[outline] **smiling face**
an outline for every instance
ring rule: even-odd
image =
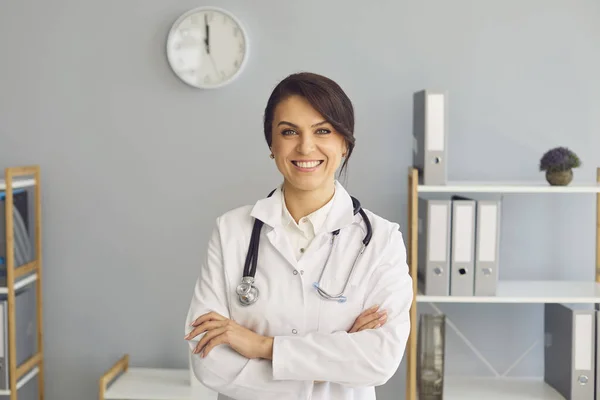
[[[273,118],[271,151],[274,156],[277,167],[284,177],[284,187],[294,190],[305,191],[326,190],[334,187],[335,173],[347,148],[345,140],[325,118],[311,106],[305,98],[297,95],[293,95],[283,100],[276,106]]]

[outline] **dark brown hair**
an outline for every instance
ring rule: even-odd
[[[334,81],[324,76],[307,72],[303,72],[290,75],[281,81],[274,89],[266,105],[264,117],[264,133],[267,144],[271,148],[272,138],[272,125],[276,106],[288,97],[294,95],[302,96],[344,137],[347,147],[346,156],[340,172],[347,168],[347,163],[355,145],[354,130],[354,110],[351,101],[339,85]]]

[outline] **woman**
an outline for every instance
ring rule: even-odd
[[[413,297],[412,281],[407,268],[405,246],[398,224],[390,222],[366,210],[364,215],[356,213],[352,198],[334,176],[339,167],[346,168],[355,144],[353,106],[341,88],[329,78],[309,73],[292,74],[277,85],[267,103],[264,119],[264,133],[273,160],[283,177],[283,184],[256,204],[231,210],[218,218],[194,290],[187,318],[186,335],[192,353],[192,368],[198,379],[206,386],[221,394],[219,399],[261,400],[310,399],[314,400],[375,399],[375,386],[384,384],[394,375],[402,359],[410,328],[409,311]],[[256,302],[247,306],[236,291],[243,275],[255,220],[264,223],[260,232],[254,286],[259,290]],[[356,256],[361,247],[369,223],[372,231],[371,240],[350,274]],[[342,291],[349,277],[342,302],[321,296],[317,287],[334,296]]]

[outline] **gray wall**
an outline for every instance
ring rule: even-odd
[[[96,398],[98,377],[126,351],[134,366],[185,367],[187,362],[182,328],[201,254],[216,216],[233,207],[253,202],[280,182],[262,137],[261,118],[266,99],[277,80],[294,71],[309,70],[329,75],[341,84],[355,102],[357,114],[357,147],[349,168],[348,187],[369,208],[406,226],[406,174],[411,161],[411,94],[424,87],[445,88],[451,95],[449,175],[451,179],[502,180],[543,179],[536,166],[543,151],[560,144],[572,147],[585,163],[576,173],[575,181],[593,181],[600,161],[600,51],[600,4],[595,0],[538,0],[442,1],[402,0],[370,2],[341,0],[292,2],[215,0],[212,4],[228,8],[244,21],[252,37],[252,54],[246,72],[234,85],[217,91],[192,90],[170,73],[164,54],[165,35],[177,15],[202,3],[186,0],[171,2],[127,1],[23,0],[0,3],[0,166],[40,163],[43,177],[44,291],[47,400]],[[501,278],[560,278],[562,269],[578,280],[593,277],[593,196],[505,196]],[[541,307],[534,305],[439,305],[500,372],[541,337]],[[489,373],[471,351],[449,330],[448,373]],[[510,374],[539,376],[543,370],[539,343]],[[395,399],[394,390],[404,390],[404,365],[393,380],[378,391],[383,399]],[[508,328],[510,333],[497,334],[499,327]],[[419,311],[433,312],[424,304]]]

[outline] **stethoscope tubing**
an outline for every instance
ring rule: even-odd
[[[256,272],[261,228],[264,224],[262,220],[256,219],[253,226],[241,283],[236,288],[240,304],[247,306],[252,304],[257,301],[259,294],[258,288],[254,285],[254,281]],[[353,263],[343,288],[341,292],[336,295],[332,295],[320,287],[321,281],[328,264],[335,245],[335,240],[341,229],[333,230],[329,252],[318,281],[313,283],[313,286],[322,298],[329,300],[335,300],[339,302],[345,302],[347,299],[344,294],[355,270],[356,264],[370,242],[372,237],[372,227],[369,219],[356,198],[351,197],[355,215],[359,212],[366,226],[366,233],[363,239],[361,247]],[[269,193],[267,197],[271,197],[276,189]]]

